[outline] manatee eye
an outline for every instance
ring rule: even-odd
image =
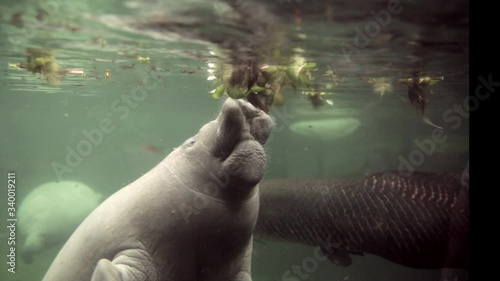
[[[191,147],[195,145],[196,141],[196,139],[194,138],[189,138],[191,139],[187,140],[186,145],[187,147]]]

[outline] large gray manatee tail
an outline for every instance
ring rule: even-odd
[[[460,174],[440,174],[415,172],[408,176],[402,176],[391,172],[371,175],[363,178],[344,180],[275,180],[263,181],[260,186],[261,194],[261,206],[255,236],[259,239],[285,241],[320,246],[330,254],[343,255],[350,261],[348,254],[361,254],[365,252],[377,255],[402,265],[417,268],[440,268],[445,267],[468,268],[469,212],[469,195],[468,186],[463,186]]]

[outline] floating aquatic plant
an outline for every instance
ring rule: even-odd
[[[25,68],[29,71],[33,73],[38,73],[45,77],[50,84],[55,84],[61,82],[62,78],[59,72],[60,68],[55,59],[53,55],[51,50],[45,49],[28,48],[26,52],[27,63]]]
[[[425,114],[425,109],[427,102],[427,96],[432,92],[429,86],[434,84],[445,79],[443,76],[437,77],[423,76],[419,76],[415,73],[414,76],[410,78],[403,79],[399,79],[400,83],[408,85],[408,97],[410,101],[411,105],[418,109],[422,114]]]
[[[329,69],[325,71],[324,76],[329,76],[331,78],[333,85],[339,85],[342,80],[343,80],[342,77],[339,76],[335,74],[335,71],[333,69],[329,68]]]
[[[256,106],[267,112],[269,111],[271,106],[281,106],[284,102],[284,97],[281,90],[286,85],[290,85],[293,89],[304,88],[308,89],[305,94],[315,108],[323,105],[325,100],[319,94],[316,98],[315,92],[311,90],[311,82],[314,78],[310,71],[315,68],[316,64],[312,62],[306,62],[305,58],[297,55],[292,58],[291,64],[285,66],[279,65],[266,65],[258,66],[252,63],[237,65],[226,64],[218,65],[210,62],[208,71],[210,75],[207,80],[215,80],[221,84],[210,92],[214,98],[219,98],[225,95],[235,99],[245,98]]]
[[[9,68],[16,69],[25,69],[33,73],[38,73],[47,80],[49,84],[56,84],[62,81],[65,74],[77,74],[85,76],[83,69],[76,68],[72,68],[64,69],[59,66],[51,50],[47,49],[31,48],[27,48],[26,53],[26,63],[21,63],[15,64],[9,63]]]
[[[143,57],[139,55],[138,55],[135,57],[136,61],[144,63],[149,63],[150,61],[150,57]]]
[[[428,116],[425,115],[425,110],[429,93],[430,94],[433,93],[429,86],[437,83],[444,80],[444,76],[435,77],[425,76],[419,76],[414,73],[413,77],[404,79],[399,79],[400,83],[408,85],[408,97],[412,106],[419,110],[422,115],[422,121],[427,124],[439,129],[443,128],[433,123]]]
[[[370,78],[368,79],[368,83],[372,84],[373,88],[373,92],[381,97],[385,95],[385,93],[392,92],[392,85],[389,79],[385,77],[380,77],[382,78]]]
[[[324,99],[327,94],[326,92],[308,91],[307,91],[302,94],[310,101],[312,106],[316,109],[321,107],[327,104],[329,105],[333,105],[333,101],[330,99]]]

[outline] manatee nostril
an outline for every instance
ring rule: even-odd
[[[263,145],[265,143],[269,136],[271,132],[273,122],[271,118],[262,116],[262,117],[253,119],[251,125],[250,132],[256,141]]]
[[[251,120],[261,115],[262,111],[254,106],[249,102],[244,100],[238,100],[241,106],[241,108],[245,117],[247,120]]]

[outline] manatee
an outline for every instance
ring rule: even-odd
[[[80,182],[68,181],[51,182],[40,185],[31,191],[24,199],[21,203],[18,212],[18,220],[21,236],[24,241],[21,248],[23,258],[26,262],[31,263],[33,255],[40,253],[44,250],[64,242],[91,211],[98,206],[102,195],[95,192],[88,186]]]
[[[113,194],[101,204],[79,225],[58,254],[44,277],[43,281],[118,280],[155,280],[217,281],[224,280],[251,281],[250,266],[252,246],[252,235],[258,215],[259,201],[258,184],[263,176],[266,158],[263,146],[272,129],[272,119],[246,101],[227,99],[216,119],[204,125],[194,137],[190,138],[172,152],[154,168],[135,181]]]

